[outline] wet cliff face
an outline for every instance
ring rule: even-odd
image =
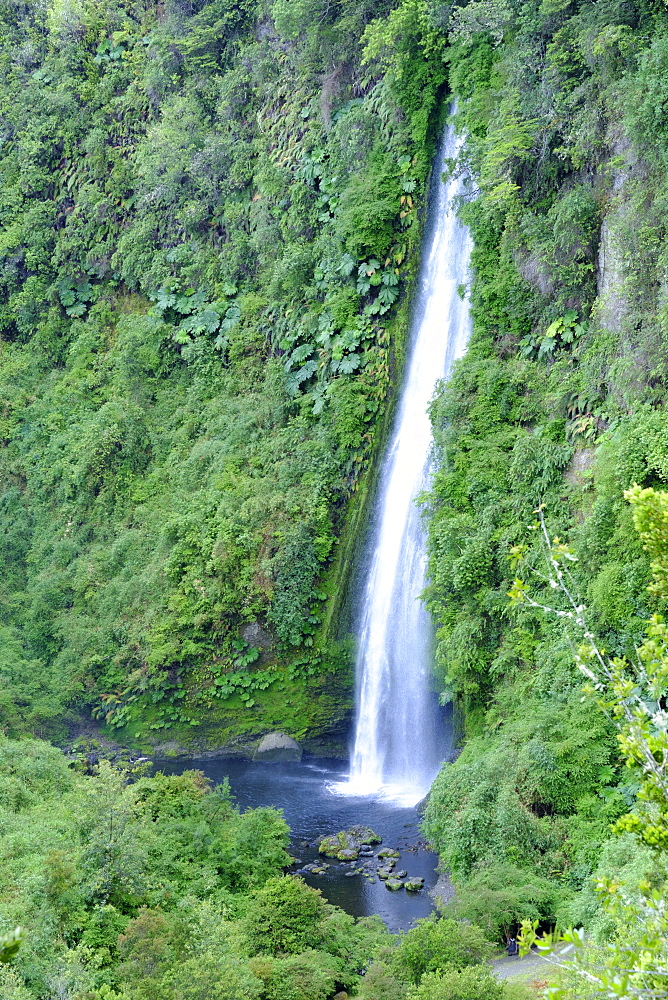
[[[425,796],[443,758],[450,751],[450,740],[432,688],[433,627],[421,598],[426,584],[426,534],[418,500],[430,483],[432,434],[428,411],[436,386],[449,377],[454,361],[465,352],[470,330],[468,303],[459,293],[468,276],[472,240],[456,215],[456,205],[469,188],[469,179],[451,175],[449,168],[462,144],[451,123],[444,133],[434,165],[419,273],[415,293],[406,367],[397,404],[394,424],[384,456],[372,518],[368,557],[358,621],[357,714],[349,790],[364,794],[382,793],[414,803]]]

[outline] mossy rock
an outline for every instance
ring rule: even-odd
[[[335,857],[341,860],[356,860],[359,855],[360,847],[374,843],[381,843],[380,838],[368,827],[357,825],[346,831],[340,831],[336,834],[324,837],[320,843],[318,851],[328,857]]]
[[[403,884],[406,890],[410,892],[417,892],[424,888],[424,878],[420,877],[408,878]]]
[[[329,857],[336,858],[341,851],[350,849],[354,850],[357,849],[357,844],[348,835],[344,830],[337,834],[328,836],[322,839],[319,845],[319,853]]]
[[[385,882],[386,888],[392,891],[396,891],[401,889],[404,887],[404,883],[398,879],[394,878],[388,878]]]
[[[393,858],[398,859],[400,856],[400,852],[392,848],[387,847],[379,851],[377,855],[379,859]]]
[[[372,845],[382,843],[382,838],[375,833],[370,827],[362,825],[355,825],[346,832],[358,841],[360,845]]]

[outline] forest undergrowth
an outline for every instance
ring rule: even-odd
[[[408,300],[421,229],[418,214],[444,109],[445,66],[435,53],[423,54],[427,23],[412,26],[405,54],[416,58],[407,80],[389,80],[364,33],[369,21],[391,9],[388,2],[342,3],[325,15],[304,19],[295,5],[218,0],[200,5],[83,2],[1,7],[0,328],[2,533],[0,537],[3,710],[7,731],[61,739],[70,723],[89,713],[120,739],[149,746],[167,738],[218,746],[280,728],[301,739],[343,732],[350,710],[351,663],[342,599],[362,525],[370,459],[381,441],[391,388],[400,373]]]

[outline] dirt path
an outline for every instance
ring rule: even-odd
[[[539,955],[532,953],[521,958],[511,957],[505,957],[493,960],[492,965],[495,976],[499,979],[505,979],[513,977],[521,977],[527,979],[545,980],[550,969],[549,963]]]
[[[494,974],[498,979],[504,979],[518,977],[529,980],[545,981],[550,970],[550,964],[538,954],[531,953],[521,958],[504,956],[494,960],[491,963]],[[447,874],[442,873],[430,893],[436,902],[440,901],[445,904],[451,902],[456,894]]]

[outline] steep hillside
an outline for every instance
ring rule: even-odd
[[[220,745],[276,728],[314,740],[337,740],[350,708],[350,650],[340,602],[361,530],[368,465],[382,432],[406,329],[407,298],[420,232],[418,212],[443,109],[445,71],[423,18],[403,17],[403,70],[386,73],[382,45],[365,26],[394,6],[386,1],[327,4],[216,0],[209,4],[57,2],[50,6],[2,6],[0,324],[2,536],[1,541],[3,724],[8,731],[59,737],[66,721],[88,711],[126,740]]]
[[[602,927],[591,876],[637,880],[661,871],[660,858],[635,838],[612,836],[610,825],[633,805],[641,777],[622,765],[616,729],[591,698],[585,700],[574,654],[583,634],[559,617],[509,600],[519,573],[541,604],[564,611],[563,597],[548,586],[536,511],[541,504],[548,531],[572,547],[572,593],[588,606],[588,620],[601,646],[612,656],[634,658],[650,615],[666,606],[660,588],[648,593],[650,566],[622,492],[633,485],[665,487],[668,476],[667,365],[665,235],[668,20],[662,3],[469,4],[451,13],[445,5],[434,12],[450,30],[450,83],[461,99],[461,123],[468,136],[465,160],[479,182],[479,193],[461,209],[475,236],[472,284],[473,335],[470,350],[432,408],[440,455],[438,475],[429,498],[431,581],[427,597],[438,626],[437,664],[445,699],[455,692],[465,707],[468,741],[457,763],[444,769],[433,789],[425,826],[459,885],[460,913],[501,934],[523,917]]]

